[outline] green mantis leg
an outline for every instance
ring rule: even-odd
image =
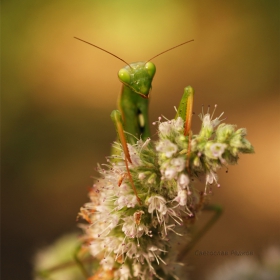
[[[131,186],[135,194],[140,205],[142,204],[142,203],[138,195],[133,181],[128,167],[128,162],[131,163],[131,160],[128,148],[126,139],[123,128],[121,114],[118,110],[114,110],[111,114],[111,118],[115,125],[118,137],[119,137],[119,140],[123,148],[124,154],[124,160],[126,167],[128,177],[131,184]]]

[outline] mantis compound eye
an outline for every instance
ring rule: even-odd
[[[129,84],[131,80],[131,77],[129,71],[123,68],[119,70],[118,75],[119,78],[122,83]]]
[[[145,68],[147,72],[151,79],[152,77],[153,79],[154,74],[155,76],[156,69],[155,65],[151,62],[147,62],[145,65]]]

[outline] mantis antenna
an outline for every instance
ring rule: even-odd
[[[146,62],[148,62],[157,57],[169,51],[181,46],[190,42],[194,41],[194,39],[187,41],[175,46],[164,51],[158,54],[151,58]]]
[[[115,57],[120,60],[126,64],[132,69],[132,67],[125,61],[116,55],[98,46],[86,41],[76,37],[74,37],[74,38],[90,45],[95,47],[96,48],[97,48]]]

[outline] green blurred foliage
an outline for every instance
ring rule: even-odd
[[[225,110],[227,121],[249,129],[248,139],[255,145],[256,156],[242,158],[240,166],[232,169],[227,176],[220,176],[225,188],[215,192],[214,200],[227,207],[227,211],[220,222],[199,245],[201,249],[209,249],[209,240],[220,240],[212,245],[225,250],[230,247],[259,251],[264,243],[275,242],[280,229],[277,225],[279,184],[278,168],[279,164],[279,118],[274,117],[279,111],[279,1],[250,0],[240,1],[169,1],[165,0],[143,1],[112,0],[100,1],[28,1],[2,1],[2,51],[1,55],[2,133],[2,160],[3,258],[3,279],[30,279],[32,256],[39,246],[47,244],[57,236],[76,227],[75,217],[80,206],[87,201],[87,188],[91,186],[96,163],[105,161],[104,157],[110,153],[110,144],[114,139],[114,129],[109,116],[115,107],[120,85],[116,73],[123,64],[109,55],[73,39],[76,36],[105,48],[129,62],[144,60],[168,48],[187,40],[194,39],[194,42],[155,59],[157,70],[151,98],[151,122],[164,113],[169,119],[175,114],[172,105],[178,105],[184,86],[191,84],[196,90],[194,111],[198,114],[202,104],[219,104],[218,113]],[[191,263],[205,268],[192,273],[193,279],[199,279],[216,260],[192,256]],[[194,117],[194,131],[200,122]],[[254,230],[254,239],[250,231]]]

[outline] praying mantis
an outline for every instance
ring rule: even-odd
[[[124,161],[126,166],[127,176],[140,205],[143,203],[137,194],[128,166],[131,161],[127,143],[132,145],[136,143],[138,138],[144,141],[149,140],[150,136],[148,112],[149,106],[149,99],[152,86],[152,82],[156,72],[156,66],[150,61],[153,59],[169,51],[193,41],[189,40],[166,50],[154,56],[146,61],[132,63],[128,63],[124,60],[112,53],[96,45],[76,37],[74,38],[103,51],[117,58],[126,64],[118,73],[118,78],[121,83],[121,92],[118,99],[118,106],[119,110],[114,110],[111,114],[111,118],[115,125],[119,141],[121,143],[124,153]],[[189,86],[184,89],[184,93],[180,102],[175,118],[181,117],[184,122],[184,134],[189,137],[189,148],[187,153],[190,154],[190,143],[192,135],[191,128],[192,108],[194,92],[193,87]],[[194,237],[191,243],[179,253],[177,260],[181,262],[186,254],[190,251],[195,244],[215,222],[221,214],[221,208],[214,206],[208,206],[203,210],[210,210],[216,212],[213,217]],[[75,257],[76,263],[82,267],[86,275],[82,262],[84,262],[78,258],[76,253]]]
[[[146,61],[132,63],[128,63],[123,59],[108,51],[87,41],[74,37],[74,38],[101,50],[115,57],[127,65],[120,69],[117,76],[122,84],[121,92],[118,101],[119,110],[114,110],[111,114],[111,118],[115,125],[118,137],[124,151],[124,159],[129,179],[140,206],[142,202],[138,196],[131,178],[128,163],[131,163],[130,155],[128,150],[127,143],[133,144],[140,138],[143,140],[149,139],[150,135],[148,114],[149,102],[149,98],[153,79],[156,72],[156,68],[154,64],[151,60],[167,52],[193,41],[189,40],[159,53]],[[194,91],[191,86],[187,86],[184,90],[182,98],[179,104],[175,119],[181,117],[184,122],[184,133],[189,139],[189,147],[187,153],[190,154],[191,140],[192,136],[191,127],[193,101]],[[203,210],[215,212],[213,216],[196,235],[193,240],[178,256],[178,261],[182,261],[184,257],[192,248],[195,244],[209,229],[217,220],[222,213],[222,208],[217,205],[206,205]]]
[[[126,66],[120,69],[118,73],[118,77],[122,85],[121,93],[118,100],[118,106],[120,111],[114,110],[111,114],[111,118],[115,125],[119,140],[123,148],[125,156],[125,162],[128,176],[133,189],[139,203],[141,205],[142,203],[137,194],[128,166],[131,161],[127,145],[127,141],[130,144],[134,144],[139,139],[145,140],[150,137],[149,123],[148,118],[149,97],[152,86],[152,82],[156,71],[156,66],[150,61],[153,59],[173,49],[193,41],[193,39],[182,43],[164,51],[154,56],[145,62],[137,62],[128,64],[127,62],[110,52],[91,43],[76,37],[74,38],[99,49],[113,56],[126,63]],[[185,88],[185,91],[179,106],[176,117],[181,117],[185,123],[185,135],[189,135],[190,131],[193,97],[194,91],[190,86]],[[125,130],[126,136],[124,133]]]

